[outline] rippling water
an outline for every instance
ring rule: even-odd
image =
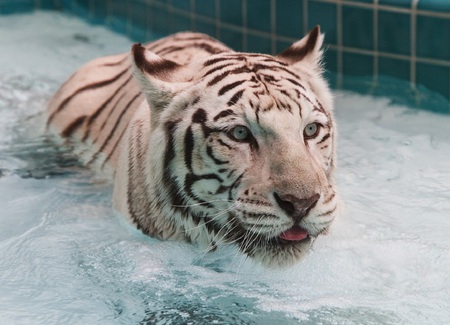
[[[319,238],[307,259],[295,267],[282,271],[264,270],[241,257],[230,247],[208,256],[184,243],[162,242],[143,236],[124,223],[111,209],[111,186],[80,166],[69,150],[53,146],[43,133],[43,111],[46,101],[68,74],[83,62],[99,55],[127,51],[131,41],[98,27],[89,26],[79,20],[59,14],[38,12],[30,15],[1,16],[0,24],[0,201],[0,324],[299,324],[408,324],[449,324],[450,317],[450,117],[391,105],[388,100],[340,92],[336,93],[336,112],[339,128],[339,185],[346,204],[345,214],[335,223],[330,235]]]

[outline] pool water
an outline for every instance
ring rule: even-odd
[[[0,324],[299,324],[450,324],[450,117],[391,104],[389,100],[336,91],[336,116],[339,128],[338,150],[339,156],[338,183],[346,205],[344,213],[335,223],[330,234],[319,238],[305,260],[290,269],[274,271],[261,268],[227,247],[213,254],[206,254],[185,243],[163,242],[144,236],[127,225],[111,208],[111,185],[80,166],[69,150],[54,146],[44,134],[44,109],[47,100],[65,78],[82,63],[94,57],[128,50],[132,41],[100,27],[91,26],[77,19],[57,13],[38,12],[24,15],[1,16],[0,24]]]

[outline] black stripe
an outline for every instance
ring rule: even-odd
[[[185,158],[185,164],[189,171],[192,172],[192,155],[194,148],[194,140],[191,125],[186,131],[184,140]]]
[[[122,111],[118,118],[117,118],[115,123],[108,136],[101,146],[100,148],[93,156],[87,164],[89,164],[95,160],[108,144],[112,138],[124,115],[132,104],[141,94],[142,93],[138,93],[131,99]],[[102,166],[103,167],[106,161],[110,158],[118,143],[119,142],[117,142],[108,156]],[[126,129],[126,127],[125,127],[123,133]]]
[[[331,135],[330,133],[327,134],[316,144],[320,144],[327,140]]]
[[[216,121],[222,118],[226,117],[230,115],[236,115],[233,110],[229,109],[225,109],[227,110],[224,110],[217,114],[213,119],[215,121]]]
[[[83,115],[84,116],[80,116],[67,126],[61,133],[61,134],[63,137],[67,137],[71,135],[74,131],[84,123],[87,118],[87,116]]]
[[[228,161],[224,161],[217,159],[214,155],[210,146],[207,146],[206,152],[209,157],[213,160],[215,164],[220,165],[227,164],[230,162]]]
[[[188,209],[187,207],[183,207],[187,204],[180,193],[180,190],[177,185],[178,183],[174,176],[171,173],[171,164],[175,157],[175,144],[174,133],[177,126],[180,121],[170,121],[165,123],[165,132],[167,139],[167,143],[166,148],[164,154],[164,160],[163,183],[168,195],[171,199],[172,204],[174,208],[182,214],[187,213]]]
[[[230,106],[235,105],[242,96],[244,92],[244,90],[241,90],[239,91],[233,95],[233,97],[228,101],[227,105]]]
[[[247,80],[240,80],[235,82],[234,82],[230,84],[226,85],[219,90],[218,95],[221,96],[230,90],[231,90],[245,82]]]
[[[224,146],[231,150],[232,148],[231,146],[227,144],[223,141],[221,139],[217,139],[217,142],[223,146]]]
[[[198,181],[212,179],[214,179],[222,183],[223,181],[219,176],[215,174],[197,175],[190,173],[186,175],[184,185],[184,190],[187,195],[199,203],[203,206],[209,208],[213,208],[212,204],[201,199],[194,194],[192,190],[193,185]]]
[[[209,76],[217,71],[221,70],[227,67],[233,66],[235,63],[233,62],[231,63],[227,63],[213,68],[207,71],[207,72],[203,74],[203,77]],[[209,86],[213,85],[214,83],[209,82],[208,85]]]
[[[306,90],[304,86],[302,85],[297,81],[293,79],[288,78],[287,80],[286,78],[286,80],[299,87],[303,89],[304,90]]]
[[[81,141],[85,141],[88,137],[90,135],[91,129],[90,127],[94,121],[103,111],[108,105],[119,93],[130,81],[131,81],[132,77],[131,74],[115,91],[94,113],[94,114],[90,115],[88,120],[87,123],[87,131],[84,135]]]
[[[49,116],[47,123],[47,125],[49,125],[57,113],[64,109],[67,104],[77,95],[82,92],[89,90],[91,90],[105,86],[114,82],[117,80],[128,71],[128,66],[127,68],[120,72],[120,73],[109,79],[87,85],[83,87],[78,89],[68,97],[64,99],[54,112]]]

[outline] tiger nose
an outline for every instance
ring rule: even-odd
[[[290,216],[298,221],[305,217],[309,212],[317,203],[320,198],[320,194],[316,193],[308,198],[299,198],[293,195],[288,194],[286,195],[281,195],[281,196],[274,192],[275,199],[280,208],[286,212]]]

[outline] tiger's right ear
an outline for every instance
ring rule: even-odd
[[[144,47],[140,44],[133,44],[131,52],[131,57],[134,75],[138,83],[150,106],[153,120],[157,117],[179,91],[188,85],[184,82],[186,74],[186,67],[182,66],[177,63],[160,57]]]

